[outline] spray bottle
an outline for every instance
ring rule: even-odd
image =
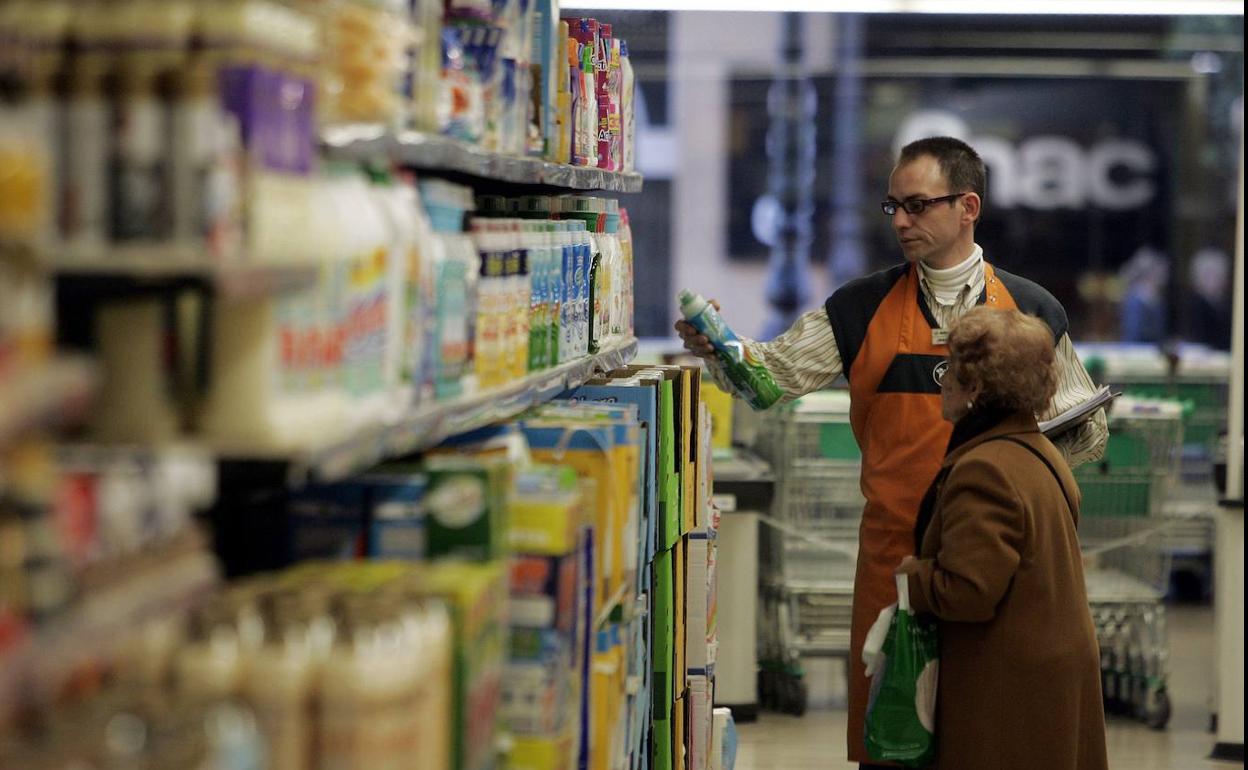
[[[782,393],[769,372],[762,364],[751,359],[743,342],[725,323],[717,310],[701,296],[688,290],[682,290],[678,296],[682,313],[685,319],[710,341],[723,364],[725,373],[742,396],[754,409],[761,410],[769,408],[781,398]]]

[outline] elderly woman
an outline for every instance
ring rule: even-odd
[[[1053,338],[1043,322],[1020,313],[980,307],[966,314],[951,330],[949,367],[942,380],[943,416],[955,425],[944,462],[921,507],[916,532],[919,557],[907,557],[896,570],[907,575],[912,606],[939,619],[941,651],[937,714],[938,766],[944,770],[1103,770],[1107,765],[1098,647],[1086,595],[1077,528],[1080,492],[1058,449],[1040,432],[1034,415],[1048,403],[1056,387]]]

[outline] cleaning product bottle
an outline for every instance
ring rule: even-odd
[[[635,169],[635,147],[636,131],[635,108],[635,76],[626,41],[620,41],[620,47],[621,93],[620,97],[622,160],[622,170],[630,172]]]
[[[545,225],[551,239],[551,247],[547,261],[548,323],[549,336],[546,354],[548,366],[553,367],[562,362],[562,339],[565,320],[564,316],[567,299],[565,295],[565,285],[563,269],[567,247],[564,233],[561,229],[561,223],[554,220],[546,220]]]
[[[525,220],[524,224],[525,234],[529,297],[526,311],[529,317],[528,328],[528,339],[527,372],[533,372],[544,368],[545,346],[548,334],[543,307],[545,302],[544,267],[546,256],[546,239],[540,222]]]
[[[559,276],[561,281],[560,294],[560,315],[558,351],[558,363],[564,363],[577,357],[576,346],[576,332],[578,299],[575,269],[579,249],[572,226],[577,223],[563,221],[558,221],[561,252],[561,259]]]
[[[510,379],[521,379],[528,373],[529,347],[531,343],[532,252],[531,236],[533,223],[511,218],[509,225],[512,241],[512,250],[508,258],[508,266],[511,283],[511,308],[509,329],[512,336]]]
[[[598,166],[598,136],[597,132],[598,114],[595,80],[594,47],[592,43],[581,45],[581,82],[578,97],[580,106],[580,123],[577,128],[577,140],[580,144],[581,165],[590,166]]]
[[[683,289],[678,296],[682,314],[689,323],[710,340],[723,364],[724,371],[746,401],[754,408],[760,410],[769,408],[781,398],[782,393],[769,372],[762,364],[751,359],[743,342],[725,323],[717,310],[700,295]]]
[[[108,26],[109,10],[101,0],[77,5],[72,26],[75,52],[71,59],[66,110],[65,175],[64,199],[60,212],[60,225],[67,253],[75,258],[102,258],[107,237],[108,191],[109,106],[107,95],[111,87],[116,57],[108,53],[111,49],[109,35],[113,30]]]
[[[582,71],[579,44],[575,37],[569,36],[566,40],[567,88],[566,111],[562,113],[565,121],[561,142],[566,141],[566,146],[561,149],[566,149],[565,162],[575,165],[583,165],[580,148],[582,140],[578,137],[583,121],[581,117],[582,104],[581,95]]]
[[[634,251],[632,234],[628,211],[620,207],[619,212],[620,216],[619,235],[622,260],[623,323],[626,335],[632,336],[634,332],[634,309],[635,305],[634,296],[635,292],[634,281]]]
[[[611,116],[614,106],[610,78],[610,61],[613,42],[612,37],[612,28],[610,24],[602,23],[595,41],[595,76],[594,83],[598,109],[596,117],[598,147],[597,166],[605,170],[617,170],[613,164],[612,151],[613,141],[611,127]]]
[[[584,221],[571,221],[574,247],[573,280],[574,311],[573,316],[574,349],[570,358],[575,358],[588,354],[590,347],[590,272],[593,266],[594,244]]]
[[[623,337],[625,333],[625,287],[625,272],[623,248],[620,237],[620,210],[617,199],[605,199],[604,235],[602,236],[609,269],[606,282],[606,295],[604,317],[609,336],[616,338]]]
[[[557,84],[555,95],[553,123],[553,139],[550,144],[552,155],[548,152],[548,159],[558,163],[571,163],[572,105],[574,99],[570,86],[571,69],[570,65],[568,25],[566,21],[560,21],[558,27],[556,54],[563,54],[558,56],[555,77]],[[570,43],[575,47],[575,40]]]

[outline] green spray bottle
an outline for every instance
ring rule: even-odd
[[[717,310],[700,295],[683,289],[678,296],[681,312],[685,319],[710,341],[723,364],[725,372],[742,397],[756,410],[767,409],[779,401],[783,394],[766,367],[750,358],[743,342],[725,323]]]

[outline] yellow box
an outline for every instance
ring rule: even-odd
[[[574,749],[571,735],[551,738],[517,736],[513,737],[512,747],[504,766],[508,770],[570,770]]]
[[[724,449],[732,447],[733,419],[733,400],[732,396],[724,392],[708,378],[703,378],[701,382],[700,399],[709,408],[712,434],[711,447],[717,449]]]
[[[681,374],[682,414],[682,485],[683,491],[682,504],[683,518],[681,530],[682,535],[692,530],[695,525],[696,478],[694,473],[696,448],[698,440],[697,405],[698,381],[701,369],[691,367],[682,367]]]
[[[535,465],[518,473],[515,480],[515,487],[509,507],[510,528],[508,534],[509,545],[514,552],[533,555],[559,556],[571,553],[576,549],[584,509],[575,469],[562,465]]]
[[[710,410],[704,399],[699,405],[699,414],[698,418],[699,432],[698,448],[696,466],[696,477],[697,492],[695,506],[695,529],[702,529],[710,526],[709,515],[710,501],[713,493],[711,469],[712,457],[712,434]]]
[[[574,469],[580,478],[595,485],[586,516],[594,524],[595,602],[594,611],[595,617],[606,602],[619,594],[627,579],[633,576],[635,558],[626,558],[625,538],[636,539],[636,533],[628,529],[630,517],[635,506],[637,468],[639,463],[639,429],[636,422],[618,419],[619,412],[633,407],[555,403],[525,422],[524,431],[529,441],[533,458],[542,462],[566,465]]]
[[[678,698],[684,695],[686,685],[686,669],[687,619],[686,596],[687,576],[686,572],[688,537],[683,535],[674,548],[672,561],[673,575],[673,649],[672,692]]]

